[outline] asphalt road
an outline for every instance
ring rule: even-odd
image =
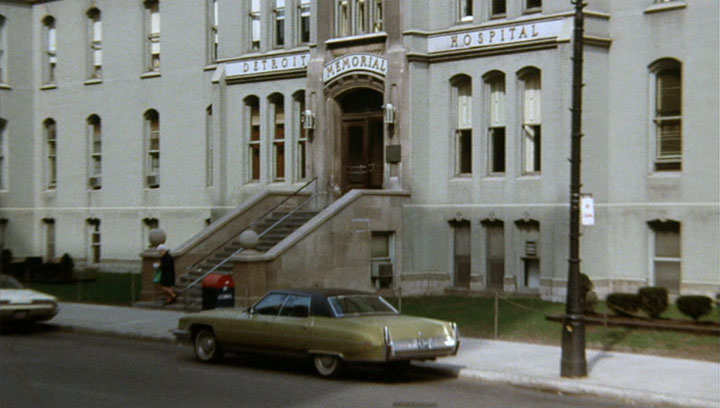
[[[458,379],[453,371],[412,367],[404,374],[394,374],[372,367],[352,367],[340,379],[328,380],[317,377],[307,361],[259,355],[228,355],[220,364],[208,365],[195,362],[190,346],[166,344],[58,331],[51,325],[39,325],[32,329],[6,330],[0,338],[0,404],[3,408],[50,407],[331,407],[425,408],[446,407],[623,407],[618,401],[601,401],[596,399],[552,394],[539,391],[492,385]]]

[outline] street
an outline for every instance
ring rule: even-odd
[[[338,380],[325,380],[316,376],[305,361],[272,356],[246,355],[229,355],[218,365],[204,365],[196,362],[189,346],[63,332],[48,323],[29,329],[11,331],[0,336],[0,403],[4,408],[19,407],[208,407],[485,407],[619,407],[618,401],[602,401],[592,398],[568,396],[457,379],[453,369],[432,369],[425,367],[413,367],[405,374],[392,374],[373,367],[352,367]]]

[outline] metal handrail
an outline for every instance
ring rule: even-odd
[[[306,183],[290,195],[274,206],[269,210],[264,213],[253,222],[246,227],[243,231],[251,228],[279,207],[290,199],[296,196],[301,191],[307,187],[313,182],[317,181],[318,177],[316,177]],[[189,271],[193,269],[199,264],[204,261],[211,256],[218,250],[226,246],[228,243],[237,238],[238,236],[234,235],[217,246],[212,250],[205,256],[201,258],[190,266],[186,267],[186,271]]]

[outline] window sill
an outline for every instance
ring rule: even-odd
[[[505,173],[493,173],[485,176],[484,179],[486,181],[504,181],[506,177]]]
[[[329,47],[335,47],[346,46],[351,45],[357,43],[378,42],[385,41],[387,37],[387,32],[380,32],[378,33],[366,34],[344,37],[335,38],[325,41],[325,45]]]
[[[146,79],[159,77],[161,76],[160,72],[156,71],[150,71],[152,72],[147,72],[141,75],[140,78],[142,79]]]
[[[48,200],[55,199],[57,193],[55,189],[54,188],[52,189],[47,189],[43,191],[42,195],[45,200]]]
[[[218,63],[217,62],[207,63],[206,66],[202,69],[205,71],[213,71],[217,69],[218,65]]]
[[[0,89],[10,90],[12,89],[10,85],[6,83],[0,83]]]
[[[89,79],[84,82],[84,85],[91,85],[100,84],[104,81],[103,80],[98,78],[93,78],[95,79]]]
[[[535,14],[543,12],[541,7],[532,7],[534,8],[529,8],[524,10],[524,14],[526,15],[531,14]]]
[[[523,174],[517,178],[519,179],[517,180],[537,180],[541,179],[541,173],[529,173],[525,174]]]
[[[57,84],[51,83],[47,83],[49,84],[45,84],[40,87],[40,90],[50,90],[55,89],[57,88]]]
[[[644,10],[645,14],[681,9],[687,7],[687,4],[685,0],[673,0],[673,1],[654,4]]]

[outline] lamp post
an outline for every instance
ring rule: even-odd
[[[573,48],[573,67],[571,137],[570,211],[570,253],[568,261],[568,278],[566,304],[566,311],[563,323],[561,369],[561,377],[583,377],[587,375],[585,348],[585,327],[583,317],[583,294],[581,288],[579,248],[580,226],[581,161],[582,115],[582,90],[584,17],[583,12],[583,0],[570,0],[575,6]]]

